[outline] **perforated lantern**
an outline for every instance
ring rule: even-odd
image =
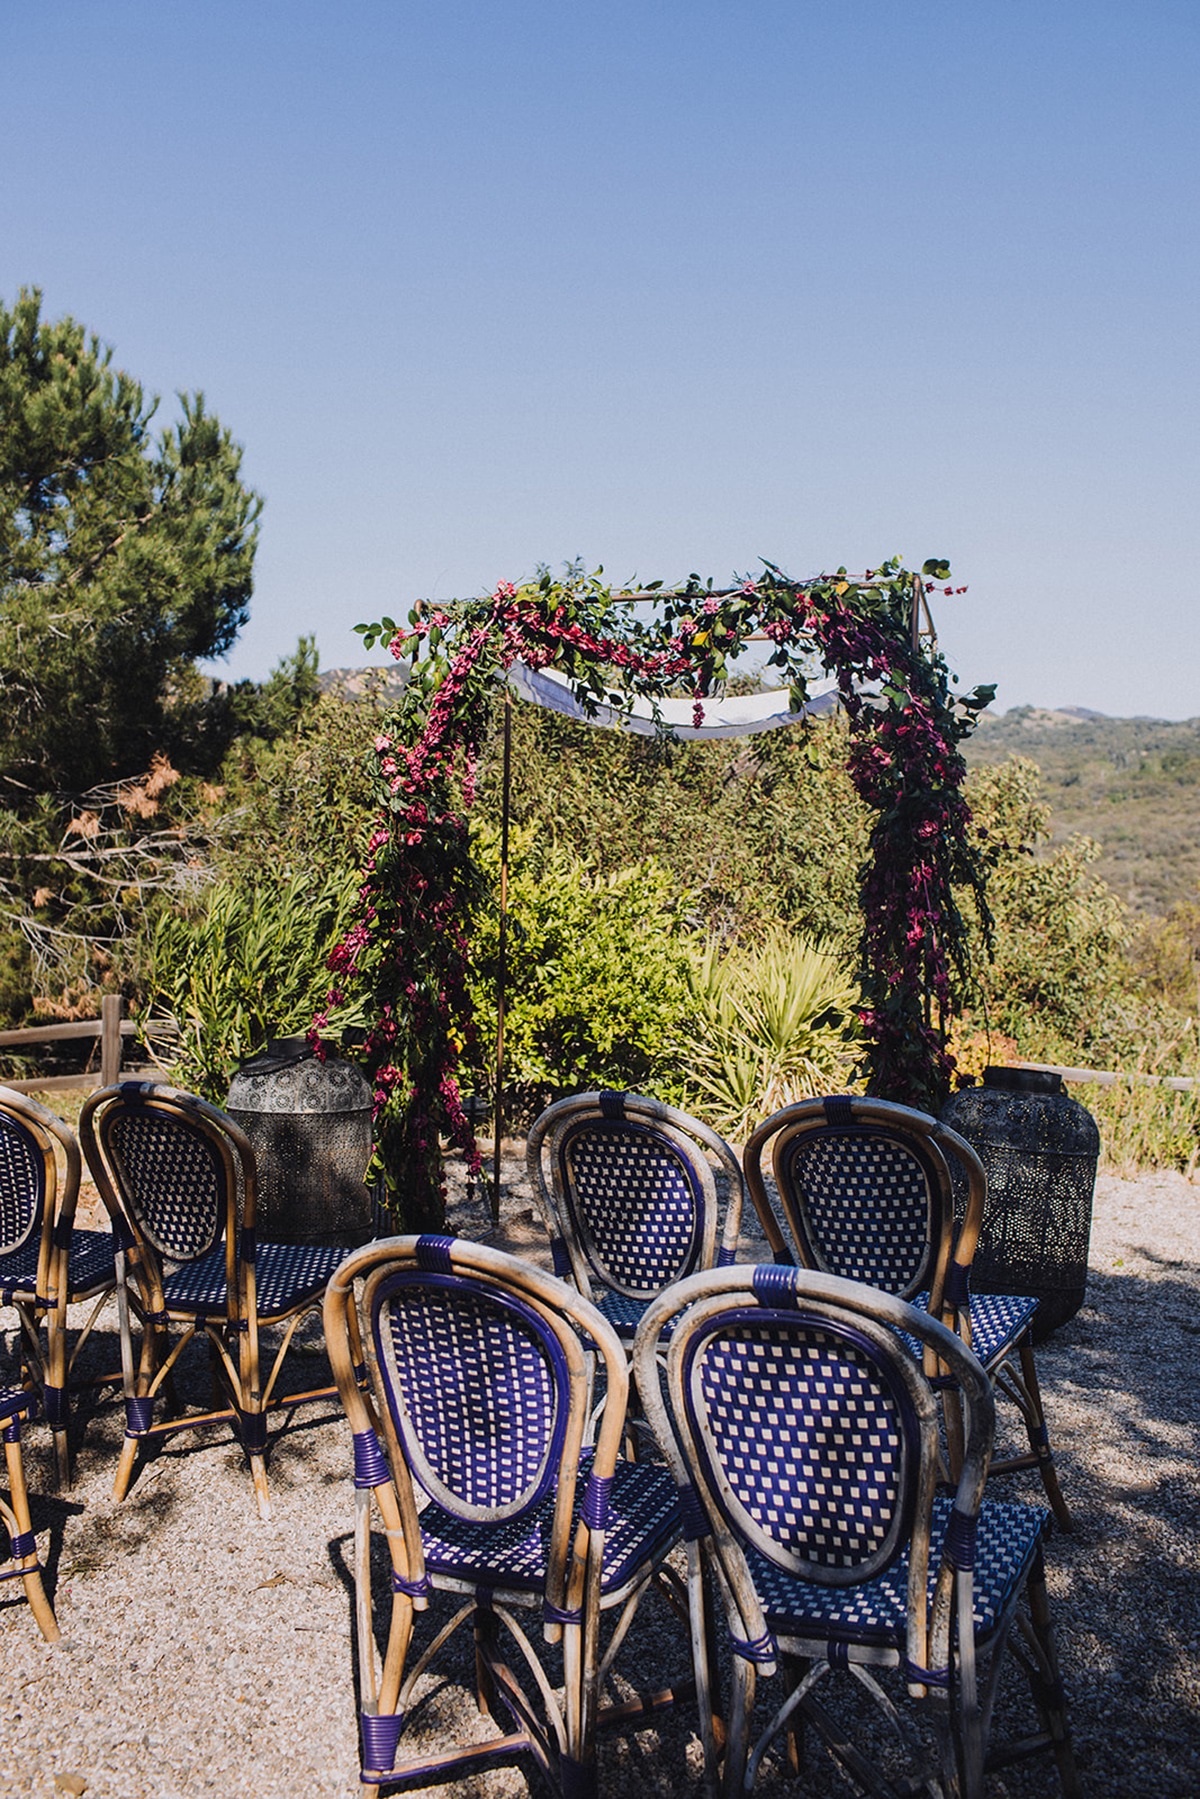
[[[981,1236],[970,1276],[973,1292],[1032,1295],[1040,1300],[1033,1336],[1040,1341],[1073,1316],[1085,1300],[1093,1196],[1100,1141],[1097,1125],[1085,1108],[1067,1094],[1060,1076],[1051,1072],[988,1066],[981,1086],[965,1088],[954,1094],[939,1116],[977,1150],[987,1175],[988,1191]]]
[[[262,1239],[294,1243],[359,1245],[373,1236],[371,1197],[363,1179],[372,1148],[371,1088],[355,1065],[332,1054],[320,1062],[305,1038],[273,1039],[262,1053],[243,1065],[230,1084],[227,1113],[247,1135],[256,1153],[258,1178],[257,1232]]]

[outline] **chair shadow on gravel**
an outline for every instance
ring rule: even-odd
[[[1063,1485],[1077,1522],[1072,1536],[1056,1533],[1046,1550],[1061,1662],[1072,1710],[1080,1774],[1088,1793],[1175,1799],[1200,1791],[1200,1622],[1196,1596],[1200,1564],[1200,1395],[1195,1378],[1181,1378],[1183,1367],[1198,1357],[1166,1343],[1176,1332],[1200,1338],[1200,1268],[1142,1255],[1163,1271],[1158,1279],[1132,1272],[1090,1272],[1086,1307],[1038,1349],[1039,1371],[1053,1433],[1058,1409],[1085,1413],[1069,1448],[1055,1437]],[[1042,1793],[1032,1770],[1004,1774],[1004,1794]]]

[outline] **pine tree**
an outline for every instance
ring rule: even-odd
[[[156,752],[173,753],[197,736],[195,662],[227,651],[247,618],[260,500],[241,481],[241,451],[198,395],[180,395],[181,417],[154,438],[150,426],[158,405],[131,376],[113,367],[112,352],[73,319],[43,320],[40,291],[23,289],[11,311],[0,301],[0,770],[10,807],[21,789],[64,794],[144,770]]]

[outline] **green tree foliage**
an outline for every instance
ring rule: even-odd
[[[663,741],[577,723],[528,704],[513,706],[512,818],[535,829],[539,839],[557,843],[604,875],[652,857],[671,868],[686,899],[685,918],[691,929],[723,938],[763,936],[781,919],[798,932],[852,955],[858,932],[857,870],[867,850],[867,815],[845,772],[846,730],[840,719],[713,743]],[[495,728],[482,757],[476,815],[498,823],[500,806],[500,732]]]
[[[989,897],[995,920],[995,954],[990,962],[980,948],[975,956],[982,1008],[988,1025],[1015,1039],[1025,1054],[1090,1053],[1104,1044],[1114,1002],[1130,982],[1126,953],[1130,932],[1127,909],[1096,872],[1097,845],[1080,836],[1050,847],[1049,810],[1041,798],[1039,771],[1034,763],[1015,757],[1006,763],[975,769],[969,791],[980,841],[992,863]]]
[[[10,791],[82,790],[147,769],[154,752],[175,753],[179,737],[195,733],[196,696],[188,681],[195,661],[227,651],[245,620],[251,591],[259,500],[241,481],[241,451],[198,395],[181,397],[181,418],[154,439],[149,428],[157,405],[131,376],[112,367],[112,352],[69,316],[53,322],[42,319],[40,293],[23,290],[12,309],[0,304],[0,770]]]

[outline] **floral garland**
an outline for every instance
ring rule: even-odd
[[[838,575],[796,583],[767,563],[761,576],[721,592],[693,577],[677,590],[615,594],[596,576],[500,585],[488,598],[430,609],[418,602],[404,629],[390,619],[358,627],[368,648],[381,641],[411,666],[405,693],[372,746],[380,814],[369,842],[356,923],[329,958],[335,981],[328,1006],[362,996],[375,1020],[360,1053],[373,1084],[377,1160],[402,1228],[435,1229],[445,1216],[441,1137],[461,1147],[476,1173],[480,1159],[457,1085],[461,1056],[475,1040],[467,987],[472,917],[487,897],[472,855],[466,815],[474,798],[474,771],[499,682],[515,660],[564,672],[584,710],[691,691],[696,725],[703,723],[704,703],[751,635],[766,636],[798,710],[815,660],[836,677],[851,731],[849,770],[856,789],[876,814],[862,880],[863,923],[858,976],[871,1091],[934,1110],[947,1090],[952,1063],[943,1034],[966,975],[966,931],[953,895],[956,884],[973,887],[985,920],[984,871],[970,844],[960,743],[993,693],[988,687],[956,700],[941,654],[916,642],[912,624],[923,580],[892,562],[860,579]],[[949,566],[931,561],[922,576],[944,582]],[[324,1012],[313,1021],[316,1035],[329,1021]],[[649,623],[637,609],[655,601]]]

